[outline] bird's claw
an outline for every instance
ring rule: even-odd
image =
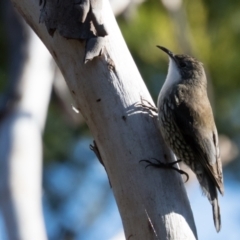
[[[155,161],[157,162],[155,163],[149,160],[145,159],[138,161],[140,162],[144,162],[148,163],[145,167],[145,169],[150,166],[158,168],[172,169],[176,171],[182,175],[185,175],[186,177],[186,179],[185,184],[189,179],[189,175],[184,171],[173,166],[174,165],[177,163],[181,162],[181,160],[177,160],[173,162],[169,163],[164,163],[159,160],[155,158],[150,158]]]
[[[141,103],[137,103],[135,106],[144,108],[145,109],[150,110],[156,113],[158,113],[158,109],[151,103],[147,100],[142,98],[141,96]]]

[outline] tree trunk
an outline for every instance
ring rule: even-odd
[[[196,239],[197,235],[192,214],[181,177],[177,172],[170,170],[146,168],[144,163],[138,163],[142,159],[149,159],[154,157],[164,162],[166,157],[168,162],[173,161],[173,157],[163,142],[156,123],[156,117],[152,117],[140,107],[135,104],[141,102],[141,98],[145,99],[152,103],[150,95],[136,67],[119,30],[108,1],[104,0],[101,14],[104,18],[104,25],[108,32],[101,56],[96,57],[84,64],[85,52],[85,41],[67,39],[61,36],[57,29],[51,38],[43,24],[39,24],[40,8],[35,0],[12,0],[13,4],[45,44],[49,50],[63,74],[70,90],[77,104],[76,108],[80,110],[96,142],[113,189],[123,223],[126,239],[146,240],[157,239]],[[52,34],[52,28],[47,30]]]
[[[45,47],[36,35],[16,12],[12,8],[10,2],[4,12],[7,14],[7,23],[9,36],[8,40],[11,49],[10,60],[9,86],[4,107],[2,106],[0,114],[0,174],[1,178],[0,185],[0,201],[1,209],[5,222],[8,239],[15,240],[43,240],[47,239],[42,210],[42,131],[44,127],[52,85],[53,71],[50,71],[51,56]],[[41,71],[40,65],[45,71]],[[44,63],[41,59],[45,59]]]

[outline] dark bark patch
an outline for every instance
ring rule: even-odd
[[[85,40],[87,41],[86,45],[84,63],[85,63],[102,54],[104,49],[105,43],[105,37],[108,33],[102,19],[102,0],[40,0],[39,3],[42,6],[40,16],[39,23],[45,23],[48,32],[52,37],[57,29],[60,35],[68,39],[72,39]]]
[[[125,122],[126,120],[126,116],[123,115],[122,118]]]

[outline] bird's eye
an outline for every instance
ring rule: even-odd
[[[188,65],[184,62],[180,62],[179,65],[182,69],[183,68],[187,66]]]

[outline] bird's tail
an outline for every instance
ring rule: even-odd
[[[218,196],[217,189],[214,183],[210,178],[210,177],[205,174],[204,178],[203,175],[199,176],[197,176],[204,194],[205,195],[206,195],[208,199],[212,206],[213,216],[214,224],[217,232],[219,232],[221,228],[221,218],[219,205],[218,200]]]
[[[221,227],[221,221],[220,208],[218,203],[217,190],[216,192],[216,198],[210,203],[212,204],[213,216],[215,227],[218,233],[220,231]]]

